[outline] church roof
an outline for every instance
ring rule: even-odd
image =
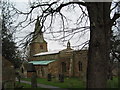
[[[34,56],[38,56],[47,55],[54,54],[58,54],[60,52],[58,51],[51,51],[47,52],[42,52],[34,55]]]
[[[43,61],[31,61],[28,63],[33,63],[33,65],[48,65],[50,63],[56,61],[54,60],[45,60]]]

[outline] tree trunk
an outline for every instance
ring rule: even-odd
[[[100,3],[96,2],[89,2],[87,3],[86,3],[88,11],[90,22],[90,39],[88,55],[88,60],[87,77],[87,88],[106,88],[107,80],[108,61],[109,60],[110,42],[110,32],[111,28],[110,19],[110,3],[106,2],[107,3],[103,2]]]

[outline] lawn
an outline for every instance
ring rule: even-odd
[[[54,78],[53,77],[52,81],[47,81],[47,79],[39,78],[37,78],[37,81],[38,83],[47,85],[56,86],[62,88],[85,88],[85,84],[82,82],[84,81],[82,81],[78,78],[66,78],[65,77],[64,82],[62,82],[62,83],[57,80]],[[31,81],[31,79],[29,78],[24,78],[21,80]]]
[[[18,83],[20,82],[16,81],[16,88],[20,88],[21,89],[19,90],[28,88],[32,90],[34,89],[32,89],[30,84],[22,83]],[[37,89],[42,90],[51,90],[46,88],[37,87]],[[21,88],[19,87],[23,86],[23,88]],[[36,89],[35,88],[35,90],[36,90]]]
[[[118,77],[113,77],[113,80],[108,80],[107,85],[108,88],[118,88]]]
[[[55,79],[55,78],[51,80],[53,81],[47,81],[47,79],[39,79],[41,78],[37,79],[38,83],[41,83],[49,85],[57,86],[63,88],[84,88],[85,86],[81,80],[77,78],[65,78],[64,82],[62,82],[62,83]]]
[[[29,84],[23,83],[19,83],[17,80],[16,82],[16,88],[21,88],[19,87],[23,86],[23,88],[31,88],[31,85]]]
[[[65,78],[64,82],[62,83],[57,80],[54,78],[53,77],[52,81],[47,81],[47,79],[39,78],[37,78],[37,81],[38,83],[47,85],[56,86],[62,88],[85,88],[86,84],[85,86],[85,82],[84,82],[78,78]],[[118,78],[117,77],[113,77],[113,80],[108,80],[107,87],[110,88],[118,88]],[[24,78],[21,80],[31,81],[31,79],[29,78]]]

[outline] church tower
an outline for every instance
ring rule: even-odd
[[[31,57],[36,54],[42,52],[47,52],[48,51],[47,48],[47,43],[44,39],[42,29],[40,23],[39,17],[37,17],[37,20],[35,24],[35,28],[34,33],[31,44],[30,45],[30,57]]]

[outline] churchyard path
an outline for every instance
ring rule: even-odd
[[[51,90],[57,90],[55,89],[60,90],[70,90],[68,89],[61,88],[54,86],[41,84],[37,83],[39,84],[36,85],[42,88],[47,88]],[[31,84],[31,82],[27,81],[20,80],[21,83]],[[16,81],[18,81],[17,79]]]

